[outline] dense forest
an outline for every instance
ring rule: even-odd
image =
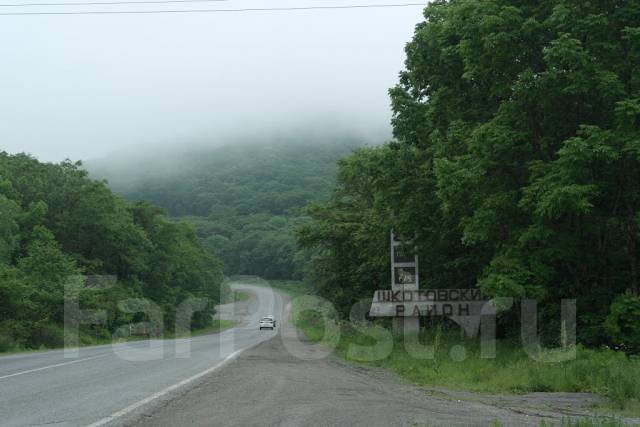
[[[417,25],[398,85],[390,90],[394,141],[367,148],[360,138],[290,138],[293,142],[262,141],[111,157],[85,165],[94,180],[77,163],[43,164],[25,155],[0,155],[0,347],[58,345],[61,336],[63,285],[68,276],[116,274],[119,284],[107,290],[85,290],[83,307],[112,307],[107,324],[99,333],[108,334],[133,318],[116,309],[115,302],[123,297],[148,297],[162,307],[170,326],[172,308],[191,296],[207,296],[213,303],[219,297],[223,266],[226,274],[249,274],[278,279],[304,277],[346,316],[353,303],[389,285],[389,230],[417,237],[422,288],[479,288],[489,297],[531,298],[538,301],[542,334],[550,340],[558,337],[561,299],[577,299],[579,341],[587,345],[609,345],[640,353],[640,3],[614,0],[436,0],[425,8],[425,21]],[[517,307],[500,318],[500,333],[508,336],[519,332]],[[209,318],[196,316],[194,322],[205,325]]]
[[[353,148],[364,145],[360,138],[340,138],[319,140],[315,137],[294,137],[279,141],[255,141],[210,148],[187,148],[144,155],[144,162],[139,162],[136,155],[128,155],[121,159],[111,157],[100,161],[89,162],[86,166],[94,177],[106,179],[115,192],[130,200],[144,200],[165,208],[172,217],[178,217],[194,226],[203,245],[224,263],[225,275],[247,274],[280,279],[302,278],[306,255],[298,247],[294,231],[308,220],[303,208],[310,202],[326,200],[335,177],[336,160],[350,153]]]
[[[301,243],[316,251],[310,278],[320,292],[347,314],[350,304],[380,288],[389,287],[388,233],[392,228],[406,235],[416,235],[419,249],[422,287],[443,288],[479,287],[486,295],[537,299],[541,316],[540,325],[548,337],[559,337],[560,298],[578,299],[578,341],[590,345],[618,345],[630,351],[640,351],[640,35],[640,2],[607,0],[468,0],[446,1],[432,1],[406,50],[406,67],[391,95],[395,141],[380,147],[362,149],[339,162],[338,179],[329,202],[313,204],[308,210],[314,221],[300,232]],[[517,308],[502,319],[502,334],[517,333]]]
[[[146,298],[157,306],[166,329],[172,330],[175,323],[175,306],[192,297],[206,298],[210,303],[193,317],[191,327],[204,327],[210,325],[213,306],[220,298],[223,277],[221,263],[201,246],[191,226],[168,220],[159,208],[146,203],[129,203],[114,195],[104,183],[90,180],[77,163],[44,164],[27,155],[0,153],[0,351],[22,348],[54,347],[62,345],[65,338],[63,331],[65,302],[65,284],[76,283],[77,277],[109,275],[118,277],[110,286],[94,286],[87,281],[74,288],[73,293],[82,310],[97,309],[105,310],[107,315],[103,325],[85,326],[81,329],[81,342],[94,342],[109,338],[122,326],[149,320],[148,315],[121,308],[120,303],[130,298]]]

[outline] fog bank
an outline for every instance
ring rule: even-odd
[[[98,158],[130,147],[149,147],[221,140],[275,134],[284,129],[298,131],[301,127],[338,129],[342,132],[372,136],[375,140],[389,135],[390,114],[388,89],[395,84],[404,59],[404,46],[411,38],[415,24],[422,20],[421,7],[329,11],[267,12],[211,14],[24,17],[3,17],[0,27],[0,117],[0,148],[12,152],[29,152],[46,161]],[[324,0],[272,0],[268,6],[345,4]],[[249,0],[219,4],[214,7],[265,7],[264,1]],[[375,1],[353,0],[352,4],[371,3]]]

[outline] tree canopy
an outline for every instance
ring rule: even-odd
[[[301,230],[301,243],[317,249],[313,276],[323,294],[338,301],[350,300],[388,284],[388,233],[391,228],[417,236],[421,261],[421,283],[427,287],[480,287],[486,295],[536,298],[543,309],[543,326],[549,328],[559,321],[560,298],[578,299],[579,339],[591,344],[632,342],[628,334],[640,335],[638,326],[613,339],[607,331],[620,329],[620,319],[640,313],[638,247],[640,216],[640,3],[627,1],[529,0],[443,0],[431,2],[406,49],[406,66],[391,94],[395,141],[382,147],[361,150],[340,163],[337,183],[329,203],[316,204],[308,210],[315,221]]]
[[[65,286],[73,276],[113,275],[118,279],[114,287],[97,290],[84,290],[80,296],[84,309],[107,309],[109,316],[106,324],[95,333],[107,337],[119,327],[132,321],[136,313],[126,314],[117,309],[118,302],[127,298],[146,298],[161,307],[168,328],[173,328],[174,309],[180,303],[191,297],[209,298],[211,310],[220,297],[222,270],[221,263],[201,247],[191,226],[167,220],[161,209],[145,203],[129,203],[113,195],[103,182],[90,180],[78,163],[44,164],[24,154],[14,155],[0,153],[0,290],[0,348],[54,346],[62,344],[63,334]],[[211,321],[207,312],[194,318],[204,325]]]
[[[226,275],[247,274],[273,279],[302,278],[306,257],[297,244],[293,230],[308,221],[303,208],[311,201],[319,201],[327,198],[334,179],[337,159],[350,153],[351,149],[363,143],[356,138],[339,138],[329,140],[300,137],[275,141],[259,141],[209,148],[183,148],[171,153],[161,153],[156,157],[150,153],[145,153],[145,163],[140,162],[134,154],[124,161],[112,158],[86,165],[93,176],[106,178],[113,190],[131,200],[145,200],[163,207],[174,217],[181,218],[194,226],[203,245],[224,262]]]

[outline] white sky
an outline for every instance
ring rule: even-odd
[[[389,132],[390,109],[387,90],[395,84],[404,60],[404,45],[411,39],[415,24],[422,20],[422,7],[405,8],[197,14],[40,16],[0,16],[0,150],[31,153],[45,161],[99,157],[129,147],[144,147],[155,144],[185,144],[195,140],[220,141],[230,136],[259,135],[289,128],[319,127],[338,128],[349,132],[380,135]],[[222,3],[76,7],[72,10],[133,10],[233,8],[388,3],[401,3],[407,0],[234,0]],[[58,7],[0,8],[0,12],[71,10]],[[30,0],[3,0],[2,4],[26,2]],[[31,0],[38,3],[52,0]]]

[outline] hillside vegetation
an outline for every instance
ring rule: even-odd
[[[362,149],[339,163],[338,181],[330,200],[310,207],[313,222],[300,234],[302,243],[318,250],[311,276],[319,291],[346,314],[353,303],[389,285],[389,230],[416,237],[421,259],[421,286],[435,288],[480,288],[485,295],[537,299],[540,329],[547,342],[560,341],[560,299],[577,299],[578,341],[591,346],[608,345],[640,353],[640,67],[640,2],[545,0],[536,1],[486,0],[434,1],[425,10],[425,21],[417,25],[414,38],[406,47],[406,67],[391,95],[395,141],[382,147]],[[519,306],[501,318],[500,334],[519,335]]]
[[[44,164],[26,155],[10,155],[0,152],[0,351],[17,349],[61,346],[64,342],[65,298],[75,298],[82,310],[99,309],[106,311],[103,325],[86,325],[81,328],[81,341],[85,343],[107,340],[122,326],[143,321],[152,321],[157,332],[174,330],[176,306],[192,297],[206,298],[209,302],[192,318],[191,327],[201,328],[211,326],[210,312],[220,297],[223,276],[220,262],[202,248],[190,226],[169,221],[158,208],[146,203],[129,203],[114,195],[103,183],[90,180],[78,164],[67,162],[60,164]],[[117,276],[117,282],[102,280],[103,286],[75,286],[78,275]],[[146,298],[156,309],[141,313],[134,306],[122,307],[129,298]],[[65,294],[65,285],[74,290]]]
[[[334,180],[337,159],[350,153],[352,148],[363,145],[360,140],[353,138],[317,141],[295,140],[280,142],[257,142],[210,148],[187,148],[170,153],[149,154],[142,163],[134,155],[128,161],[111,158],[86,165],[94,177],[106,178],[112,190],[131,200],[143,200],[162,206],[173,217],[179,217],[193,224],[204,246],[223,261],[226,275],[243,274],[258,275],[269,278],[301,278],[306,256],[298,248],[294,231],[307,221],[303,208],[310,202],[326,200]]]

